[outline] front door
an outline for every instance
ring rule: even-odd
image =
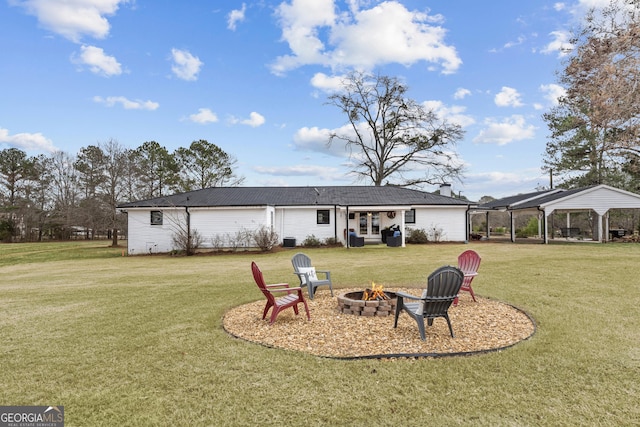
[[[379,237],[380,235],[380,212],[359,212],[359,228],[358,235],[361,236],[370,238]]]

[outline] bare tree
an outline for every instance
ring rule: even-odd
[[[122,183],[126,170],[129,153],[118,141],[112,139],[100,145],[100,147],[103,152],[105,161],[104,172],[104,180],[102,184],[102,193],[105,203],[108,208],[112,243],[114,247],[118,245],[118,231],[121,222],[116,208],[121,201],[124,190]]]
[[[329,104],[338,107],[347,117],[350,131],[335,132],[330,137],[329,146],[336,140],[344,141],[356,163],[353,171],[362,179],[370,180],[376,187],[385,184],[404,186],[413,186],[426,183],[434,183],[460,179],[462,168],[453,149],[457,141],[465,134],[459,125],[448,122],[412,99],[407,98],[408,87],[395,78],[386,76],[375,76],[359,72],[352,72],[344,79],[342,91],[329,96]],[[416,170],[424,172],[422,176],[415,175]]]
[[[75,158],[63,151],[56,151],[51,158],[50,167],[51,187],[54,205],[52,215],[55,225],[57,237],[64,239],[70,239],[74,227],[77,223],[79,195],[78,178],[78,174],[74,166]]]
[[[575,32],[572,42],[575,47],[559,77],[559,81],[566,89],[566,95],[559,100],[559,105],[543,116],[551,131],[551,138],[547,144],[543,169],[551,170],[562,178],[564,186],[574,186],[605,183],[625,186],[624,182],[630,180],[624,176],[634,170],[640,155],[640,34],[640,2],[636,0],[622,1],[612,1],[609,6],[601,10],[591,10],[581,28]]]

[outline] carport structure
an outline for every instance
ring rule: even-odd
[[[494,211],[509,212],[511,224],[511,241],[515,243],[515,214],[537,214],[539,234],[545,244],[548,243],[549,235],[548,217],[554,213],[566,213],[566,227],[560,227],[563,231],[563,237],[572,237],[571,212],[593,212],[597,216],[593,233],[593,241],[608,242],[610,233],[609,214],[612,209],[640,209],[640,195],[605,185],[596,185],[571,190],[555,189],[518,195],[497,200],[478,206],[472,213],[484,212],[486,216],[486,227],[487,237],[490,237],[489,212]]]

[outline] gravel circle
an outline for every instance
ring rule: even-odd
[[[300,314],[296,316],[292,308],[280,312],[273,326],[268,323],[270,310],[265,320],[261,319],[265,304],[264,299],[233,308],[223,316],[223,327],[232,336],[274,348],[306,352],[317,356],[348,359],[359,358],[426,357],[463,355],[504,349],[530,337],[535,333],[536,325],[530,316],[514,306],[476,295],[477,302],[473,301],[468,293],[461,294],[458,306],[448,309],[455,337],[451,338],[445,319],[438,317],[430,327],[426,325],[426,342],[420,339],[416,322],[404,313],[400,315],[397,328],[393,328],[394,316],[368,317],[339,313],[336,297],[332,297],[328,291],[320,290],[312,301],[307,299],[312,321],[307,321],[303,306],[299,304]],[[422,289],[384,288],[390,291],[401,291],[420,296]],[[363,289],[334,289],[334,296]]]

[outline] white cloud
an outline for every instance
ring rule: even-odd
[[[294,142],[297,147],[313,151],[326,151],[326,145],[332,133],[331,129],[314,127],[303,127],[298,130],[294,136]]]
[[[558,2],[554,4],[553,7],[556,11],[561,11],[565,9],[566,8],[566,4],[561,2]]]
[[[189,51],[172,48],[171,53],[171,57],[173,64],[171,68],[174,74],[179,78],[188,81],[192,81],[197,80],[197,76],[203,64],[198,57],[194,56]]]
[[[293,139],[294,145],[297,150],[316,152],[342,158],[348,158],[350,154],[343,141],[335,139],[331,146],[327,145],[331,135],[335,133],[343,135],[353,135],[353,130],[351,125],[344,125],[342,128],[332,129],[313,127],[305,127],[301,128],[294,134]]]
[[[282,28],[282,38],[289,46],[292,54],[278,57],[272,65],[272,73],[281,74],[301,66],[314,64],[328,66],[334,69],[356,68],[369,70],[376,66],[388,63],[398,63],[408,66],[420,61],[424,61],[441,66],[443,74],[455,72],[462,62],[453,46],[447,45],[444,41],[446,30],[437,24],[443,19],[439,16],[431,16],[424,12],[410,11],[398,1],[385,1],[369,9],[359,9],[366,2],[351,1],[349,11],[338,11],[333,0],[292,0],[280,4],[276,11]]]
[[[468,115],[464,114],[466,107],[462,106],[446,106],[440,101],[433,100],[431,101],[425,101],[423,104],[426,109],[434,111],[439,117],[451,122],[459,125],[462,127],[467,127],[475,123],[475,119]]]
[[[253,167],[254,171],[260,174],[279,176],[310,176],[319,178],[323,180],[330,181],[335,180],[337,176],[341,176],[344,172],[339,170],[337,167],[329,167],[322,165],[312,165],[302,164],[304,165],[282,166],[267,167],[265,166],[257,166]]]
[[[335,92],[340,91],[343,87],[343,82],[344,76],[329,76],[323,73],[316,73],[311,80],[311,85],[314,87],[326,92]]]
[[[266,122],[265,117],[260,114],[256,112],[251,112],[249,119],[239,119],[232,116],[229,120],[230,123],[235,124],[240,124],[247,125],[251,127],[258,127],[262,125]]]
[[[465,88],[458,88],[454,94],[454,99],[462,99],[466,97],[467,96],[471,95],[471,91]]]
[[[544,85],[544,84],[539,87],[540,91],[544,93],[544,97],[549,101],[550,105],[554,106],[558,105],[558,99],[566,95],[566,89],[559,85],[551,83],[553,84]]]
[[[84,35],[100,39],[104,38],[109,34],[110,25],[105,16],[110,16],[115,14],[121,4],[126,4],[131,0],[31,0],[17,1],[13,0],[8,3],[23,7],[27,13],[36,17],[41,26],[74,42],[79,42]]]
[[[243,22],[245,18],[246,6],[243,2],[241,9],[237,10],[232,10],[228,15],[227,28],[235,32],[238,21],[239,22]]]
[[[72,56],[72,62],[83,65],[87,65],[92,73],[109,77],[116,75],[120,75],[122,72],[121,64],[112,56],[106,55],[103,49],[93,46],[82,45],[80,54]]]
[[[521,101],[521,96],[517,90],[513,88],[509,87],[503,86],[500,92],[495,96],[494,101],[497,106],[502,107],[519,107],[523,105]]]
[[[200,108],[197,113],[189,115],[189,120],[196,123],[203,124],[218,122],[218,117],[214,112],[207,108]]]
[[[108,107],[112,107],[119,103],[124,109],[155,110],[159,107],[159,103],[151,101],[134,100],[130,100],[125,97],[121,96],[112,96],[105,98],[100,97],[102,96],[94,96],[93,100],[97,103],[103,104]]]
[[[0,128],[0,144],[6,144],[12,147],[20,149],[24,151],[30,151],[47,152],[52,153],[58,150],[53,144],[51,140],[47,138],[41,133],[20,133],[11,135],[8,129]]]
[[[557,53],[559,58],[567,55],[569,51],[573,50],[573,46],[570,42],[570,34],[566,31],[557,30],[559,31],[552,31],[549,35],[554,39],[544,47],[541,52],[547,54]]]
[[[501,123],[490,118],[484,121],[485,127],[473,140],[473,142],[480,143],[494,143],[500,145],[505,145],[514,141],[532,139],[535,135],[535,126],[527,124],[523,116],[519,115],[514,115],[505,119]]]
[[[526,40],[526,38],[524,36],[520,36],[515,40],[517,41],[512,41],[505,43],[506,44],[502,47],[505,49],[507,49],[523,44]]]
[[[533,192],[542,182],[543,184],[540,168],[526,168],[524,169],[508,172],[500,171],[491,171],[475,173],[469,173],[465,175],[467,179],[462,185],[464,194],[472,200],[478,200],[480,197],[488,195],[497,198],[507,197],[522,193]],[[487,193],[487,189],[491,189],[492,193]],[[496,189],[500,189],[498,193],[493,193]]]

